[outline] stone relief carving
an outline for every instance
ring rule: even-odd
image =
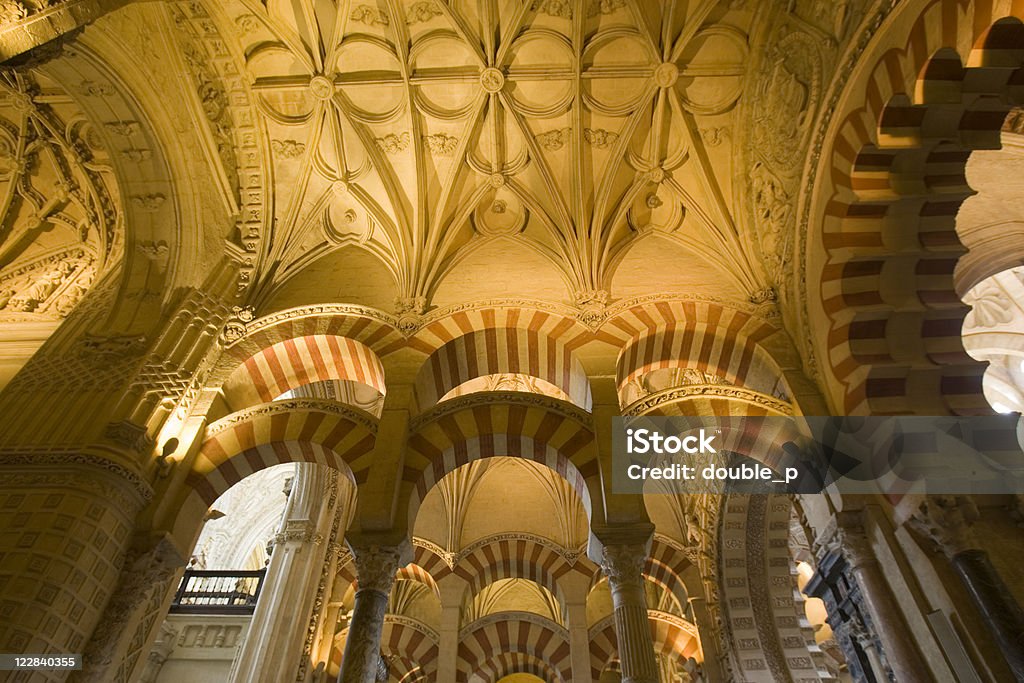
[[[792,203],[790,195],[779,178],[763,162],[757,162],[750,172],[752,198],[755,214],[757,232],[761,238],[761,249],[771,275],[776,282],[780,282],[790,258],[786,242],[787,229],[790,224]]]
[[[597,149],[607,149],[617,143],[619,139],[619,134],[614,132],[603,129],[598,129],[584,128],[584,138],[587,143]]]
[[[979,547],[972,531],[973,524],[980,519],[980,513],[975,502],[968,496],[936,496],[927,496],[907,522],[908,526],[932,541],[936,547],[949,557]]]
[[[426,22],[443,14],[442,10],[437,7],[435,3],[429,0],[419,0],[408,7],[406,14],[406,24],[413,25]]]
[[[396,154],[405,151],[408,147],[411,137],[409,132],[396,133],[391,133],[375,139],[377,146],[383,151],[388,154]]]
[[[454,155],[459,143],[458,138],[442,133],[428,135],[423,137],[423,143],[431,153],[437,156],[445,157]]]
[[[572,19],[573,15],[572,7],[572,3],[566,0],[535,0],[531,8],[533,11],[555,17],[566,19]]]
[[[373,27],[378,26],[387,27],[390,23],[388,15],[383,11],[369,5],[362,4],[353,8],[350,17],[352,21]]]
[[[569,141],[569,137],[571,133],[571,128],[565,128],[552,130],[535,136],[535,139],[542,148],[548,151],[557,151],[562,149]]]
[[[753,128],[753,143],[758,150],[774,167],[788,170],[797,163],[802,153],[804,141],[810,129],[822,86],[822,58],[818,46],[808,34],[797,31],[787,33],[783,30],[770,55],[757,92],[758,105]]]
[[[608,292],[604,290],[591,290],[578,292],[575,297],[575,303],[578,309],[578,319],[585,324],[593,326],[601,324],[607,318],[607,307],[610,297]]]
[[[295,159],[301,157],[304,153],[306,148],[305,144],[289,139],[285,140],[273,140],[271,144],[272,150],[277,154],[286,159]]]

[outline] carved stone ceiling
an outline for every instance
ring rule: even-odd
[[[555,264],[579,300],[608,289],[613,271],[634,238],[655,231],[685,247],[696,259],[716,267],[742,293],[763,288],[738,238],[732,210],[732,148],[729,125],[744,85],[749,14],[735,1],[561,0],[288,0],[234,0],[221,6],[236,26],[252,88],[269,136],[274,178],[276,224],[268,254],[277,283],[339,246],[360,245],[387,263],[402,297],[428,296],[447,272],[473,249],[495,238],[520,239]]]
[[[0,323],[61,319],[71,311],[98,275],[123,251],[119,198],[108,151],[100,137],[70,94],[44,75],[7,71],[0,79],[0,284]],[[86,82],[80,87],[86,91],[99,86]]]

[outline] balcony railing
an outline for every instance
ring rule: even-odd
[[[174,598],[171,608],[171,613],[214,614],[253,614],[267,569],[251,571],[227,570],[222,571],[208,570],[186,570]]]

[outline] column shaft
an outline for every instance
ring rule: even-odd
[[[389,598],[397,570],[404,564],[402,555],[411,553],[411,549],[397,546],[356,545],[350,542],[356,567],[358,585],[341,667],[339,683],[377,683],[381,670],[381,642],[385,617]]]
[[[281,528],[276,538],[266,579],[245,640],[234,666],[231,680],[241,683],[272,683],[295,679],[302,659],[304,643],[322,568],[326,558],[325,534],[329,533],[336,510],[338,480],[336,472],[308,463],[299,463]]]
[[[852,575],[859,586],[864,606],[867,610],[874,630],[881,643],[887,661],[896,679],[902,683],[927,683],[931,678],[930,671],[918,650],[892,591],[862,529],[854,530],[844,530],[842,534],[842,548],[851,568]]]
[[[953,556],[951,561],[971,597],[999,645],[1001,650],[1017,681],[1024,681],[1024,612],[993,565],[987,552],[975,549],[961,552]]]
[[[605,545],[602,567],[609,580],[613,604],[615,632],[617,636],[623,683],[659,683],[659,672],[648,617],[642,570],[647,554],[644,545]]]

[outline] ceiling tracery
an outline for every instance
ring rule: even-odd
[[[69,94],[43,75],[9,71],[0,80],[0,220],[0,314],[5,320],[60,319],[69,314],[99,274],[123,248],[118,195],[109,154],[103,140]],[[93,95],[89,88],[102,87],[89,82],[81,84],[85,96]]]
[[[238,28],[252,90],[266,127],[274,177],[276,223],[267,256],[278,267],[264,287],[273,287],[332,250],[355,245],[376,254],[388,267],[402,299],[428,298],[444,276],[478,246],[493,240],[513,240],[544,256],[564,275],[575,303],[605,302],[614,270],[634,240],[656,232],[717,269],[743,293],[764,290],[763,279],[741,241],[731,207],[732,151],[729,123],[744,86],[749,16],[737,3],[703,2],[648,3],[640,0],[447,2],[439,0],[311,2],[236,0],[224,8]]]

